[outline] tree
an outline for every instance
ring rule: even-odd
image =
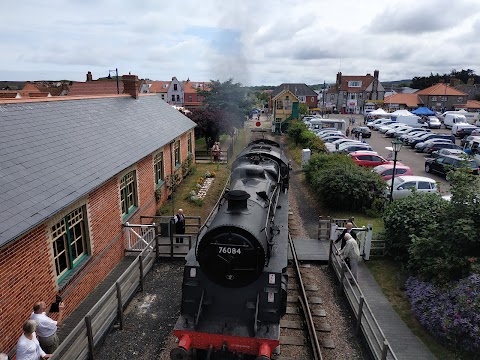
[[[228,116],[218,109],[206,108],[198,108],[192,110],[188,117],[197,124],[195,131],[196,137],[204,137],[205,139],[207,148],[210,149],[219,138],[220,134],[225,133],[230,131],[231,127]]]
[[[300,112],[300,114],[303,115],[308,115],[309,111],[309,108],[307,104],[305,103],[300,103],[300,108],[299,106]]]

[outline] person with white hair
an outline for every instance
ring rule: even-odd
[[[338,253],[343,260],[349,259],[350,268],[354,278],[358,281],[358,262],[360,259],[360,254],[359,247],[357,242],[350,233],[345,233],[344,237],[346,241],[345,247],[338,252]]]
[[[33,360],[48,359],[53,355],[45,353],[42,349],[37,339],[35,331],[37,326],[36,320],[29,320],[24,323],[23,328],[23,333],[19,339],[17,344],[16,353],[16,360]]]

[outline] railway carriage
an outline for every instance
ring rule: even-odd
[[[278,143],[267,140],[256,140],[248,145],[233,162],[229,185],[211,216],[200,231],[197,242],[187,254],[182,287],[182,297],[180,314],[174,329],[174,335],[179,339],[178,346],[171,351],[171,359],[177,360],[194,359],[270,359],[272,354],[279,345],[280,333],[280,318],[285,314],[287,301],[288,231],[288,207],[289,164]]]

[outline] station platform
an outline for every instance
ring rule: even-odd
[[[297,257],[299,261],[311,261],[323,263],[328,263],[328,258],[329,242],[321,240],[313,239],[293,239],[294,245],[297,253]],[[290,248],[289,246],[288,255],[289,260],[293,259]]]

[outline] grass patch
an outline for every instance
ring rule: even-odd
[[[302,154],[302,149],[300,146],[296,145],[291,141],[290,140],[288,144],[289,148],[290,156],[291,156],[293,161],[298,164],[300,165],[301,164]]]
[[[332,217],[342,219],[347,219],[353,217],[356,225],[360,227],[365,226],[372,223],[373,229],[372,227],[374,237],[382,231],[384,230],[384,223],[382,218],[378,217],[369,217],[364,214],[356,212],[352,213],[340,212],[333,212]]]
[[[206,150],[206,142],[204,137],[196,139],[195,140],[195,149],[198,150]]]
[[[427,331],[423,327],[417,320],[411,311],[410,303],[404,291],[404,286],[407,276],[402,270],[400,264],[388,259],[373,259],[365,263],[381,288],[386,297],[394,309],[415,335],[419,337],[422,341],[438,359],[450,359],[467,360],[467,357],[452,351],[438,343],[436,339]]]

